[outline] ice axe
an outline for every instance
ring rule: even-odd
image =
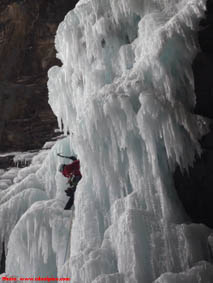
[[[76,160],[78,159],[74,156],[65,156],[59,153],[57,153],[57,156],[64,158],[70,159],[74,161],[75,160]]]

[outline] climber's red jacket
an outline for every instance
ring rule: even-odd
[[[74,175],[75,176],[80,176],[82,177],[80,170],[80,161],[78,160],[73,161],[71,164],[69,164],[65,165],[62,172],[63,175],[68,178]]]

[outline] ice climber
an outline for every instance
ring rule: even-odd
[[[64,209],[67,210],[71,209],[72,206],[74,202],[74,196],[78,182],[81,180],[82,176],[80,170],[80,161],[74,156],[67,157],[60,154],[57,154],[58,156],[66,158],[73,160],[73,162],[69,164],[62,164],[59,169],[59,170],[68,180],[69,187],[65,191],[66,193],[70,198],[67,203]]]

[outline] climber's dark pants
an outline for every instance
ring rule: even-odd
[[[74,196],[78,182],[80,181],[82,177],[80,176],[75,176],[72,182],[72,187],[68,188],[67,191],[66,190],[68,196],[70,196],[70,198],[67,203],[64,209],[65,210],[70,210],[74,202]]]
[[[70,210],[74,202],[74,196],[76,188],[76,187],[72,189],[73,190],[69,192],[69,195],[70,197],[64,209],[65,210]]]

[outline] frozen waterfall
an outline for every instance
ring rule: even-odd
[[[56,143],[45,158],[33,157],[33,165],[40,164],[33,173],[28,169],[29,175],[23,173],[24,178],[17,178],[17,184],[1,193],[5,195],[28,200],[27,182],[31,180],[34,184],[28,186],[37,198],[21,216],[16,225],[9,227],[12,231],[9,238],[6,271],[7,275],[28,276],[70,277],[72,283],[213,283],[213,272],[210,246],[212,242],[211,230],[204,225],[190,223],[176,195],[172,175],[177,164],[184,170],[193,164],[195,155],[201,153],[199,138],[208,131],[207,122],[202,117],[192,114],[195,103],[194,84],[191,64],[197,52],[196,29],[205,9],[205,0],[80,0],[75,9],[69,12],[58,28],[56,39],[57,56],[63,63],[62,67],[55,66],[49,70],[49,102],[58,120],[59,127],[70,134],[67,138]],[[76,153],[81,161],[83,179],[79,183],[75,198],[75,212],[64,212],[66,180],[56,171],[61,161],[56,152],[67,154]]]

